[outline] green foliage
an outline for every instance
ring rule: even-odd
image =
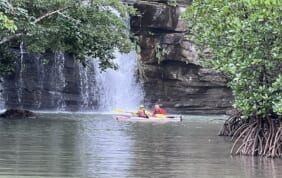
[[[0,46],[10,47],[23,42],[29,51],[34,52],[43,53],[47,50],[67,52],[71,54],[84,65],[86,65],[86,57],[99,58],[101,68],[104,69],[108,67],[117,68],[112,62],[114,50],[127,53],[131,50],[131,42],[129,38],[128,28],[125,22],[128,12],[135,13],[134,9],[128,7],[124,5],[118,0],[32,0],[15,0],[11,1],[3,0],[0,3],[0,28],[5,30],[1,30],[0,35]]]
[[[275,114],[281,114],[281,97],[282,81],[281,77],[282,65],[282,35],[281,31],[282,27],[282,1],[276,0],[242,0],[238,1],[233,0],[229,1],[221,0],[194,0],[192,6],[187,9],[184,16],[188,27],[192,31],[195,36],[195,42],[200,52],[200,56],[211,66],[227,75],[230,80],[229,85],[232,89],[235,98],[234,107],[243,112],[244,117],[255,116],[266,117]]]
[[[14,63],[15,55],[15,54],[8,50],[7,47],[0,46],[0,71],[2,75],[8,75],[14,72],[15,62]]]
[[[0,13],[0,30],[7,30],[9,32],[14,32],[18,29],[17,28],[15,25],[13,20],[11,20],[5,15],[1,12]]]
[[[282,85],[282,74],[280,74],[277,78],[275,82],[272,85],[272,91],[274,95],[273,98],[274,98],[273,101],[273,108],[274,112],[275,112],[280,115],[282,115],[282,97],[281,93]]]
[[[161,56],[162,52],[161,48],[159,44],[156,44],[155,47],[155,56],[158,61],[158,64],[160,64],[161,60]]]
[[[160,46],[160,44],[156,44],[154,48],[155,52],[155,56],[157,60],[158,64],[160,64],[163,56],[167,55],[168,53],[165,49]]]
[[[175,0],[170,0],[172,1],[168,1],[168,5],[172,6],[173,7],[177,7],[178,5],[177,1]]]
[[[44,58],[43,60],[42,58],[42,64],[47,65],[49,62],[49,60]]]

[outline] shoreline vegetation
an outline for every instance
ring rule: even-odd
[[[220,0],[194,0],[192,6],[187,8],[183,16],[190,32],[186,37],[194,40],[204,65],[211,67],[221,72],[229,80],[228,85],[232,90],[234,96],[233,107],[237,112],[226,120],[219,134],[219,135],[232,137],[234,144],[231,150],[231,154],[241,155],[262,156],[274,158],[282,158],[282,45],[282,35],[281,31],[282,27],[281,20],[282,22],[282,1],[272,0],[261,1],[257,0],[228,1]]]

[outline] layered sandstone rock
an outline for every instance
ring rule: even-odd
[[[139,38],[139,44],[141,48],[141,58],[142,62],[139,66],[139,73],[144,86],[145,94],[145,102],[149,105],[156,103],[161,104],[171,112],[180,113],[208,114],[213,113],[217,114],[224,113],[231,108],[232,95],[230,89],[226,87],[226,79],[216,71],[202,67],[200,64],[199,57],[192,41],[184,36],[189,33],[180,17],[181,14],[187,6],[191,4],[191,1],[178,1],[176,6],[172,2],[167,0],[159,1],[147,1],[135,1],[134,6],[143,16],[131,17],[131,29]]]

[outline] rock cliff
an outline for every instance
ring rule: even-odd
[[[16,65],[16,71],[13,75],[5,76],[3,83],[3,94],[6,108],[13,108],[35,110],[40,110],[57,111],[55,110],[66,111],[91,110],[96,107],[97,107],[95,99],[98,98],[92,95],[90,97],[90,92],[84,89],[86,82],[90,85],[95,85],[95,80],[87,80],[82,75],[87,75],[84,70],[83,67],[70,56],[59,52],[54,53],[48,52],[44,54],[35,54],[22,51],[23,52],[16,51],[19,56]],[[88,71],[92,72],[89,78],[93,78],[94,69],[90,65]],[[84,101],[83,94],[88,93],[87,101]],[[89,86],[88,90],[93,90]]]
[[[191,0],[180,0],[176,1],[162,0],[149,1],[136,1],[132,2],[134,7],[140,12],[141,16],[136,16],[131,18],[131,26],[132,32],[136,34],[139,38],[139,44],[141,48],[141,62],[139,66],[139,74],[144,86],[145,94],[145,103],[151,106],[154,103],[158,103],[164,106],[168,111],[178,113],[210,114],[214,113],[217,114],[224,113],[231,108],[232,93],[226,86],[226,79],[216,71],[202,67],[196,50],[193,42],[184,37],[189,32],[186,28],[180,16],[187,6],[191,4]]]

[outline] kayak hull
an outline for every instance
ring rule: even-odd
[[[114,116],[114,119],[117,121],[121,121],[138,122],[178,122],[182,121],[182,117],[181,116],[175,117],[177,116],[162,118],[158,118],[154,117],[146,118],[130,116]]]

